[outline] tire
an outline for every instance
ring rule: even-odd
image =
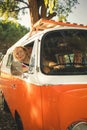
[[[7,103],[4,97],[3,102],[3,107],[4,111],[10,113],[10,111]]]
[[[23,126],[22,121],[18,113],[16,112],[15,114],[15,118],[17,126],[17,129],[20,130],[24,130]]]

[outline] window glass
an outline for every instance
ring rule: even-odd
[[[41,50],[41,71],[46,74],[51,75],[76,75],[87,74],[87,30],[75,29],[64,29],[66,30],[62,30],[54,31],[50,32],[44,35],[42,39]]]
[[[11,66],[11,64],[13,60],[13,55],[11,54],[8,55],[7,66],[6,64],[7,67]]]

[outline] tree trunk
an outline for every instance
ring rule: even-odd
[[[30,10],[30,14],[31,26],[32,26],[41,18],[47,19],[51,19],[52,17],[56,15],[56,13],[50,14],[47,16],[46,17],[47,10],[46,6],[45,8],[44,0],[28,0],[29,4],[30,9],[29,7]]]
[[[39,16],[38,9],[37,0],[28,0],[29,2],[30,9],[29,7],[30,11],[30,15],[31,21],[31,26],[33,26],[33,24],[37,22],[39,20]]]

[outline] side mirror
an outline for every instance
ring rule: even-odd
[[[11,65],[11,74],[17,76],[21,76],[23,74],[22,65],[20,62],[13,61]]]

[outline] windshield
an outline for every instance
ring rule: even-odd
[[[62,30],[52,31],[45,34],[42,39],[41,50],[41,70],[44,74],[51,75],[84,75],[82,74],[86,75],[87,73],[87,30],[75,29],[64,29],[66,30]]]

